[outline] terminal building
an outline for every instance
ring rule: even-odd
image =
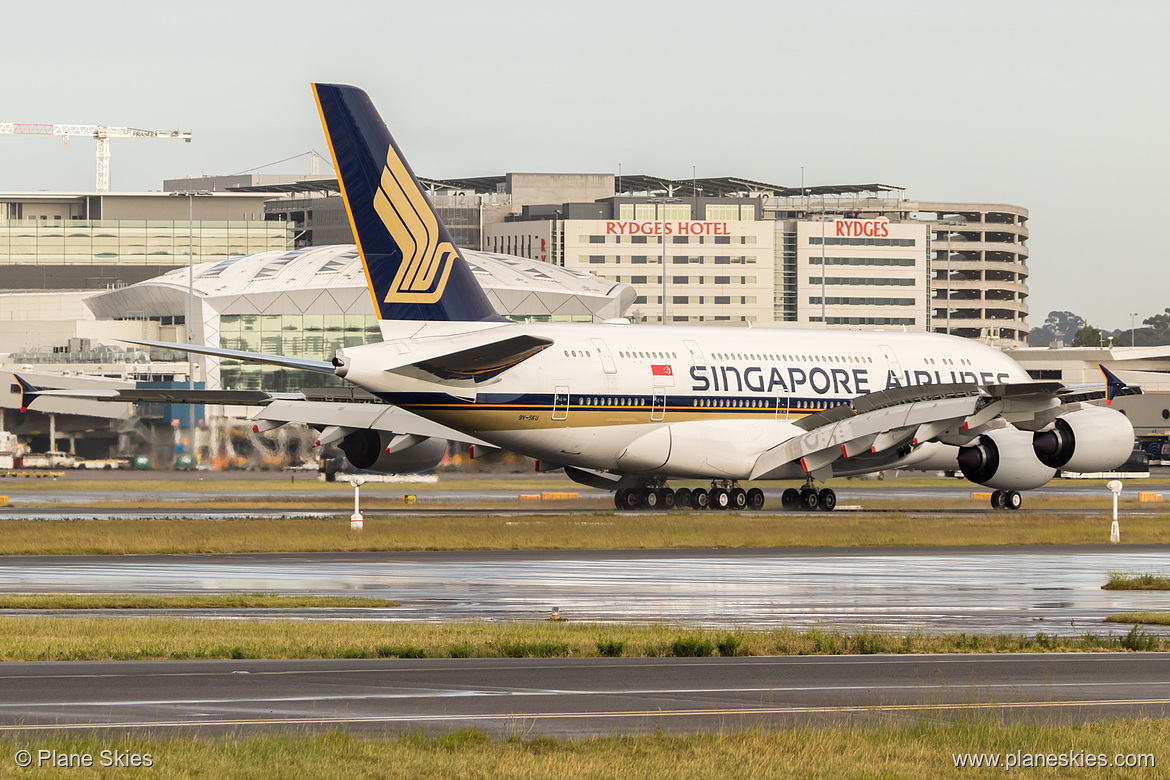
[[[382,339],[361,261],[354,244],[255,254],[196,267],[193,282],[195,317],[190,337],[197,343],[233,349],[327,360],[340,348]],[[619,317],[633,301],[634,291],[627,285],[528,260],[466,250],[467,262],[498,312],[517,321],[548,322],[590,322]],[[187,269],[180,269],[138,284],[93,295],[85,301],[98,320],[165,322],[188,305]],[[196,377],[210,389],[258,389],[281,392],[299,389],[302,373],[200,356],[207,365]]]
[[[265,195],[241,193],[216,193],[214,197],[164,193],[9,193],[0,193],[0,290],[105,289],[138,282],[187,264],[190,256],[195,263],[216,261],[251,253],[293,248],[295,226],[265,218]]]

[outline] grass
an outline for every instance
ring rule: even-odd
[[[34,520],[0,519],[0,555],[314,552],[452,550],[734,548],[794,547],[1105,544],[1108,540],[1108,522],[1099,517],[1056,513],[989,513],[956,517],[944,513],[925,515],[894,513],[877,515],[732,513],[654,514],[631,516],[603,512],[568,515],[462,515],[455,512],[443,515],[366,517],[363,532],[351,532],[347,514],[336,518],[245,518],[222,520],[146,518],[87,520]],[[1170,544],[1170,514],[1128,517],[1121,532],[1125,544]]]
[[[299,608],[376,608],[401,606],[396,602],[384,599],[347,596],[310,596],[255,593],[246,594],[204,595],[133,595],[46,593],[42,594],[0,594],[0,609],[41,610],[132,609],[232,609],[262,608],[266,609]]]
[[[1123,572],[1108,572],[1108,581],[1102,588],[1108,590],[1170,590],[1170,577],[1163,573],[1158,574]]]
[[[636,657],[775,656],[794,655],[1049,652],[1095,652],[1170,648],[1170,641],[1135,626],[1128,634],[1103,636],[1090,632],[1077,637],[963,634],[939,635],[819,630],[725,631],[661,625],[625,626],[568,623],[432,624],[356,622],[235,621],[159,618],[127,620],[41,616],[0,617],[0,661],[134,660],[169,659],[409,658]]]
[[[1170,625],[1170,613],[1166,612],[1162,612],[1141,611],[1139,612],[1130,612],[1113,615],[1106,617],[1105,620],[1109,622],[1142,624],[1151,625]]]
[[[37,735],[0,740],[0,752],[9,762],[19,749],[93,755],[95,768],[62,770],[52,776],[123,777],[129,771],[137,777],[253,778],[267,780],[274,775],[325,779],[387,777],[540,780],[547,777],[628,780],[664,777],[699,780],[777,778],[902,778],[909,780],[955,775],[966,777],[1005,776],[1004,770],[955,770],[955,753],[1074,755],[1144,755],[1165,762],[1165,723],[1154,719],[1129,719],[1077,725],[1040,725],[988,719],[941,723],[922,720],[908,724],[884,724],[874,717],[859,724],[675,736],[662,733],[569,740],[546,736],[494,738],[484,731],[469,730],[433,735],[409,733],[389,738],[360,738],[344,734],[199,737]],[[151,756],[151,769],[98,768],[102,750]],[[1076,769],[1027,769],[1027,777],[1081,776]],[[1147,770],[1116,770],[1137,777],[1151,776]],[[1090,775],[1116,776],[1090,768]],[[29,776],[47,770],[29,769]]]

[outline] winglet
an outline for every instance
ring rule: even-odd
[[[19,412],[23,413],[28,411],[28,406],[40,395],[39,389],[34,386],[14,373],[13,377],[20,389],[21,396]]]
[[[1120,379],[1101,364],[1097,364],[1106,381],[1106,405],[1110,405],[1113,399],[1119,391],[1127,387],[1127,384]]]

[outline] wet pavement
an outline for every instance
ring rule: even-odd
[[[547,618],[554,607],[573,622],[668,623],[734,628],[815,627],[852,630],[1036,634],[1123,633],[1129,626],[1102,622],[1106,615],[1137,610],[1170,611],[1170,592],[1102,591],[1110,571],[1170,572],[1170,547],[966,547],[950,548],[450,552],[167,556],[0,557],[0,592],[165,593],[261,592],[290,594],[359,595],[394,599],[403,605],[396,609],[315,610],[109,611],[118,617],[180,616],[270,619],[422,621],[426,622],[534,620]]]

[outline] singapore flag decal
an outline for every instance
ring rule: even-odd
[[[659,364],[652,364],[651,367],[653,376],[673,376],[671,365]]]

